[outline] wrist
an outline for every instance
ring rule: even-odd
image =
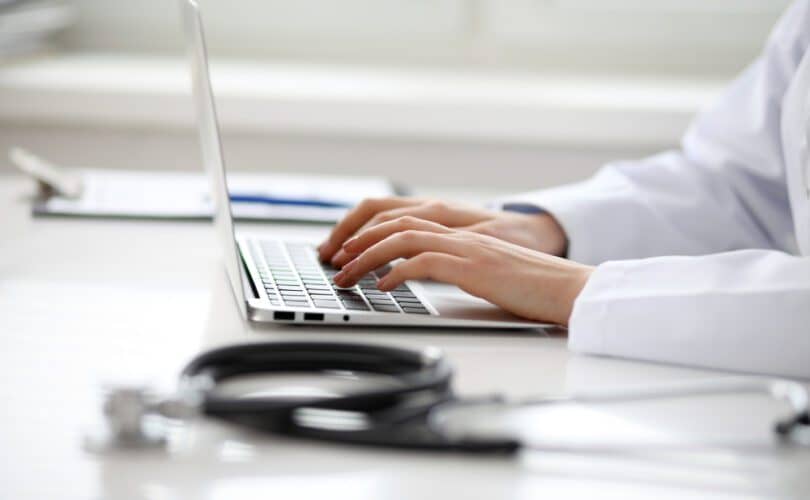
[[[554,216],[547,212],[542,214],[532,215],[526,215],[532,219],[531,224],[533,229],[541,243],[540,251],[560,257],[566,257],[568,250],[568,239],[564,230]]]
[[[527,221],[528,228],[538,243],[534,249],[553,255],[560,257],[566,257],[568,249],[568,237],[563,228],[552,214],[546,210],[536,205],[527,203],[508,203],[503,205],[502,210],[508,212],[515,214]]]
[[[596,268],[592,266],[576,264],[572,267],[569,277],[566,281],[566,286],[561,287],[562,291],[561,297],[562,301],[561,314],[559,323],[565,326],[569,324],[573,311],[575,302],[579,297],[587,284]]]

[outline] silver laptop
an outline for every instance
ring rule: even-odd
[[[259,322],[359,325],[525,329],[549,326],[520,319],[482,300],[465,293],[456,287],[428,282],[409,282],[388,293],[377,290],[376,282],[390,267],[381,268],[366,276],[355,287],[339,288],[331,280],[338,270],[319,262],[313,242],[286,241],[259,236],[235,234],[214,98],[211,86],[204,33],[198,6],[194,0],[181,0],[192,72],[192,82],[203,160],[210,179],[215,210],[214,223],[223,248],[226,268],[231,286],[243,317]]]

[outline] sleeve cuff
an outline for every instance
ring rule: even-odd
[[[574,184],[526,194],[519,195],[495,201],[490,206],[496,209],[526,213],[547,213],[553,216],[563,229],[568,240],[567,258],[574,261],[594,265],[604,262],[606,256],[612,253],[608,247],[611,243],[609,224],[602,220],[604,214],[599,205],[593,202],[593,197],[588,194],[588,184]],[[528,207],[534,207],[533,211]]]
[[[602,300],[603,296],[622,286],[626,272],[626,268],[618,262],[609,262],[598,266],[589,279],[585,287],[575,301],[573,310],[569,322],[568,346],[570,350],[576,352],[598,354],[605,353],[610,339],[605,327],[608,318],[610,301]]]

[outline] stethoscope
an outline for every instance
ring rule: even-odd
[[[177,394],[168,398],[156,398],[141,390],[128,388],[109,391],[104,407],[110,433],[108,444],[116,448],[138,447],[163,443],[150,424],[156,416],[172,420],[203,416],[252,429],[288,436],[349,444],[404,449],[491,454],[512,454],[523,448],[543,448],[542,444],[528,443],[509,433],[479,432],[456,425],[472,412],[540,407],[565,403],[598,404],[729,393],[763,394],[789,404],[790,414],[774,423],[773,432],[777,444],[810,446],[810,395],[803,385],[794,381],[748,377],[652,386],[639,389],[607,391],[514,401],[498,397],[459,398],[452,389],[453,371],[449,362],[436,348],[418,350],[370,344],[325,342],[268,342],[222,347],[202,353],[190,361],[181,372]],[[365,384],[346,394],[287,395],[281,394],[250,396],[230,395],[220,389],[224,383],[246,376],[272,376],[290,374],[337,376],[350,381],[357,375],[372,375],[387,378],[387,383]],[[548,449],[560,449],[549,443]]]

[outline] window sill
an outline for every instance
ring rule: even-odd
[[[400,70],[275,63],[215,61],[212,70],[222,126],[228,133],[277,133],[346,136],[393,139],[410,138],[434,140],[540,144],[557,146],[626,148],[667,147],[675,144],[695,112],[716,96],[725,82],[710,80],[647,79],[598,76],[460,74],[430,70]],[[105,54],[62,54],[8,63],[0,67],[0,122],[79,126],[173,128],[190,128],[194,125],[186,62],[179,58]]]

